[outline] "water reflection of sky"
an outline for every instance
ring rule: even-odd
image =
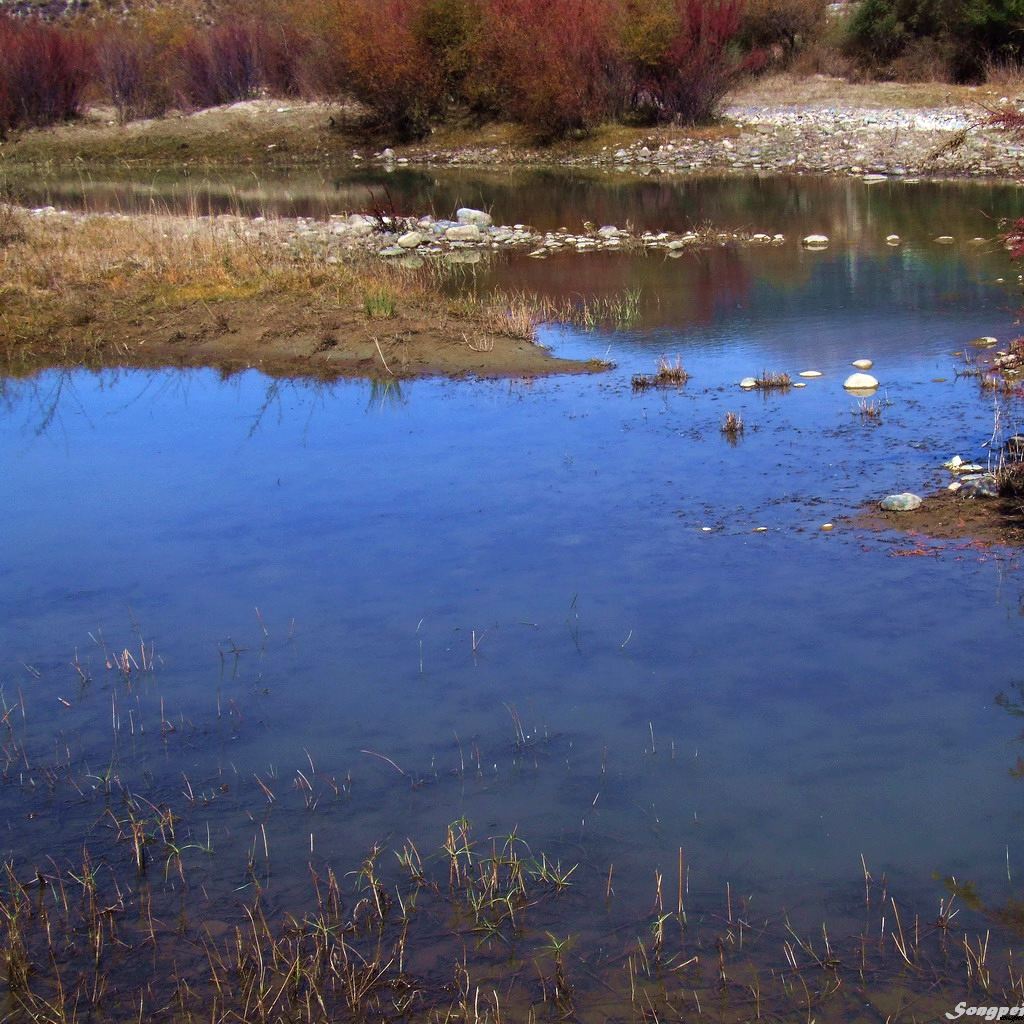
[[[37,736],[64,727],[54,696],[69,688],[73,651],[95,658],[89,631],[121,640],[137,621],[165,658],[158,695],[207,732],[187,748],[189,770],[211,778],[219,767],[300,764],[304,752],[360,782],[345,821],[322,823],[340,852],[359,856],[370,839],[408,833],[435,843],[445,822],[464,812],[487,827],[578,845],[595,864],[614,860],[647,900],[651,866],[686,846],[696,888],[715,890],[728,880],[784,902],[857,883],[861,852],[877,872],[933,892],[932,871],[979,879],[997,893],[1007,889],[1005,860],[1024,862],[1015,722],[993,699],[1018,680],[1021,590],[1014,558],[953,546],[934,558],[891,558],[892,538],[817,529],[889,490],[928,490],[946,479],[937,466],[955,452],[982,457],[994,414],[969,380],[955,380],[951,351],[979,332],[1007,336],[1013,316],[996,257],[932,256],[926,246],[907,252],[754,255],[743,260],[744,288],[696,323],[688,315],[706,269],[686,261],[612,262],[660,300],[633,333],[545,331],[558,351],[613,357],[620,367],[605,376],[531,382],[279,385],[251,373],[223,381],[211,372],[48,375],[6,383],[0,433],[6,499],[0,507],[2,682],[25,687]],[[872,356],[889,405],[879,426],[862,424],[841,384],[853,357]],[[694,377],[681,393],[632,395],[629,375],[678,350]],[[805,389],[767,398],[735,389],[736,379],[766,367],[794,372],[812,365],[826,374]],[[98,689],[75,704],[81,745],[102,753],[110,700]],[[537,765],[513,765],[508,703],[548,741]],[[417,792],[358,752],[369,747],[439,781]],[[490,766],[480,778],[457,784],[446,773],[474,742]],[[743,413],[748,432],[736,448],[718,432],[726,409]],[[243,709],[233,733],[217,732],[215,694]],[[536,270],[557,291],[564,263],[553,259]],[[157,778],[178,776],[176,758],[147,762]],[[223,676],[221,655],[233,645],[248,649]]]

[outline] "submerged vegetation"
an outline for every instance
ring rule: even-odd
[[[847,924],[806,931],[788,915],[770,915],[728,885],[722,893],[692,892],[686,849],[644,869],[643,898],[621,864],[593,862],[581,837],[570,856],[550,854],[517,830],[481,835],[464,815],[455,818],[425,847],[404,832],[347,860],[365,771],[340,771],[304,750],[297,766],[241,771],[233,759],[200,780],[192,769],[154,780],[150,755],[187,766],[197,738],[247,730],[246,698],[223,705],[218,688],[215,720],[188,720],[162,691],[163,654],[140,632],[124,645],[92,634],[100,658],[76,651],[69,668],[81,686],[73,701],[61,696],[52,737],[32,701],[63,693],[66,682],[37,675],[32,692],[0,700],[0,777],[9,813],[30,821],[58,810],[64,828],[83,830],[61,853],[8,856],[0,872],[0,947],[6,970],[10,1019],[43,1022],[139,1020],[258,1024],[359,1020],[488,1023],[577,1019],[665,1020],[847,1019],[866,1003],[881,1009],[897,997],[935,1009],[955,991],[1002,1003],[1024,999],[1024,980],[989,928],[1016,928],[1015,905],[988,908],[969,882],[951,880],[928,913],[903,903],[861,858],[862,876],[850,880]],[[362,761],[387,771],[385,789],[442,801],[477,783],[487,787],[492,762],[503,756],[534,770],[553,752],[551,738],[527,727],[510,704],[513,733],[498,751],[455,742],[422,774],[372,749],[361,750]],[[104,729],[80,729],[99,705],[107,706]],[[245,649],[233,644],[220,655],[236,662]]]

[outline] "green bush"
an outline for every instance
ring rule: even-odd
[[[918,77],[933,74],[935,65],[945,65],[946,74],[955,81],[963,82],[983,80],[986,63],[1019,60],[1024,52],[1024,0],[865,0],[851,20],[847,45],[849,52],[864,72],[891,77]]]

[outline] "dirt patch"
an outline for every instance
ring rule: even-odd
[[[229,371],[255,367],[271,375],[406,377],[430,375],[525,376],[606,370],[605,362],[560,359],[535,341],[540,313],[525,296],[463,295],[449,277],[450,268],[429,264],[411,269],[359,252],[333,254],[323,245],[308,246],[284,232],[247,233],[232,222],[184,217],[36,217],[16,210],[9,243],[0,247],[0,372],[23,376],[51,366],[213,366]]]
[[[874,502],[851,520],[853,526],[875,532],[896,531],[915,541],[965,541],[983,545],[1024,546],[1024,516],[1018,502],[999,498],[959,499],[954,491],[942,490],[926,498],[918,510],[906,513],[884,512]],[[933,554],[935,549],[918,543],[912,548],[898,550],[899,554]]]
[[[560,359],[534,341],[480,330],[473,322],[445,315],[409,312],[378,320],[353,312],[320,308],[291,296],[207,302],[199,301],[135,315],[124,308],[120,317],[109,312],[98,317],[77,316],[23,345],[16,359],[8,361],[5,371],[23,374],[54,366],[121,367],[213,367],[228,373],[254,368],[272,376],[404,378],[424,376],[530,377],[560,373],[590,373],[607,369],[605,362]]]

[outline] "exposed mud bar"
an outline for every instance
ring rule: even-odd
[[[925,541],[954,541],[980,544],[986,546],[1024,546],[1024,511],[1018,498],[1009,497],[987,498],[960,498],[957,493],[944,489],[925,498],[919,508],[910,512],[886,512],[874,502],[851,520],[852,526],[874,532],[898,531],[911,539]],[[934,550],[918,546],[905,553],[929,554]]]
[[[528,298],[499,295],[460,297],[447,285],[456,268],[428,261],[415,269],[360,252],[333,257],[327,247],[285,244],[276,232],[255,235],[209,219],[162,217],[35,217],[9,207],[0,209],[0,371],[25,375],[50,367],[216,367],[228,373],[252,367],[276,376],[405,378],[425,375],[511,377],[606,370],[606,362],[560,359],[536,341],[538,320],[558,318],[558,311],[535,308]]]

